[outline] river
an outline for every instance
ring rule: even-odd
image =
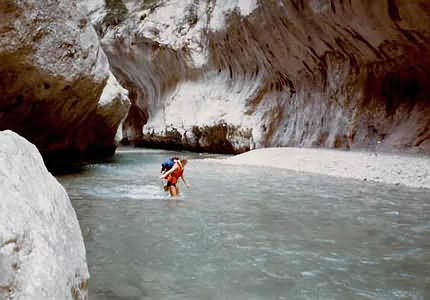
[[[430,190],[417,189],[308,174],[279,169],[229,166],[204,159],[215,155],[185,153],[190,160],[185,170],[185,177],[192,186],[188,190],[180,183],[181,196],[172,200],[162,189],[162,183],[158,177],[161,163],[168,157],[178,153],[161,150],[123,148],[110,161],[86,166],[67,174],[57,174],[57,178],[65,187],[76,210],[84,237],[90,274],[89,300],[186,299],[408,299],[420,300],[430,299]]]

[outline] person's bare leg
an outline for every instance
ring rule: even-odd
[[[169,188],[170,196],[172,197],[176,196],[176,190],[175,186],[171,185]]]
[[[176,186],[176,195],[177,197],[180,193],[179,187],[180,186]],[[177,184],[179,185],[179,183]]]

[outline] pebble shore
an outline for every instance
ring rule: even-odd
[[[265,148],[254,150],[219,161],[222,163],[237,165],[248,165],[280,168],[326,175],[344,178],[351,178],[398,185],[403,185],[420,188],[430,188],[430,156],[406,154],[399,154],[368,152],[346,151],[338,150],[307,148]]]

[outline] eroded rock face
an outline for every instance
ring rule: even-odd
[[[98,0],[89,2],[91,18],[102,38],[102,43],[117,76],[135,90],[136,96],[132,101],[135,111],[124,124],[123,133],[128,140],[147,145],[153,144],[207,150],[232,149],[237,152],[258,147],[273,146],[317,146],[341,148],[368,148],[380,150],[409,149],[430,153],[430,42],[430,4],[425,0],[350,1],[344,0],[248,0],[201,1],[195,0],[172,1]]]
[[[68,161],[72,159],[83,159],[92,153],[111,153],[115,147],[114,137],[121,119],[125,117],[129,103],[126,90],[121,87],[110,72],[108,60],[99,44],[97,35],[87,18],[83,7],[79,6],[77,1],[2,0],[0,4],[0,130],[11,129],[24,136],[37,146],[47,161]]]
[[[59,183],[47,170],[39,153],[35,146],[13,132],[9,131],[0,131],[0,194],[0,299],[87,299],[87,281],[89,277],[86,261],[85,249],[77,217],[64,188]]]

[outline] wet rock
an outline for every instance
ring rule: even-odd
[[[23,136],[36,145],[47,162],[66,162],[83,159],[90,153],[99,152],[111,152],[115,147],[114,137],[121,119],[126,115],[128,103],[127,91],[121,88],[110,72],[108,60],[99,44],[97,35],[78,1],[42,1],[26,0],[22,1],[4,0],[0,5],[0,130],[11,129]]]
[[[184,128],[177,129],[173,127],[164,129],[164,131],[155,133],[154,131],[143,135],[141,139],[136,139],[132,142],[135,146],[146,147],[164,148],[180,150],[186,150],[204,152],[211,152],[229,154],[240,153],[250,150],[252,141],[251,133],[247,130],[243,130],[237,127],[222,123],[217,125],[198,127],[200,126],[194,126],[188,131]]]
[[[87,283],[89,276],[86,261],[86,256],[81,232],[76,215],[65,190],[47,170],[39,153],[35,146],[13,132],[8,130],[0,132],[0,189],[1,193],[0,214],[0,299],[87,299]]]

